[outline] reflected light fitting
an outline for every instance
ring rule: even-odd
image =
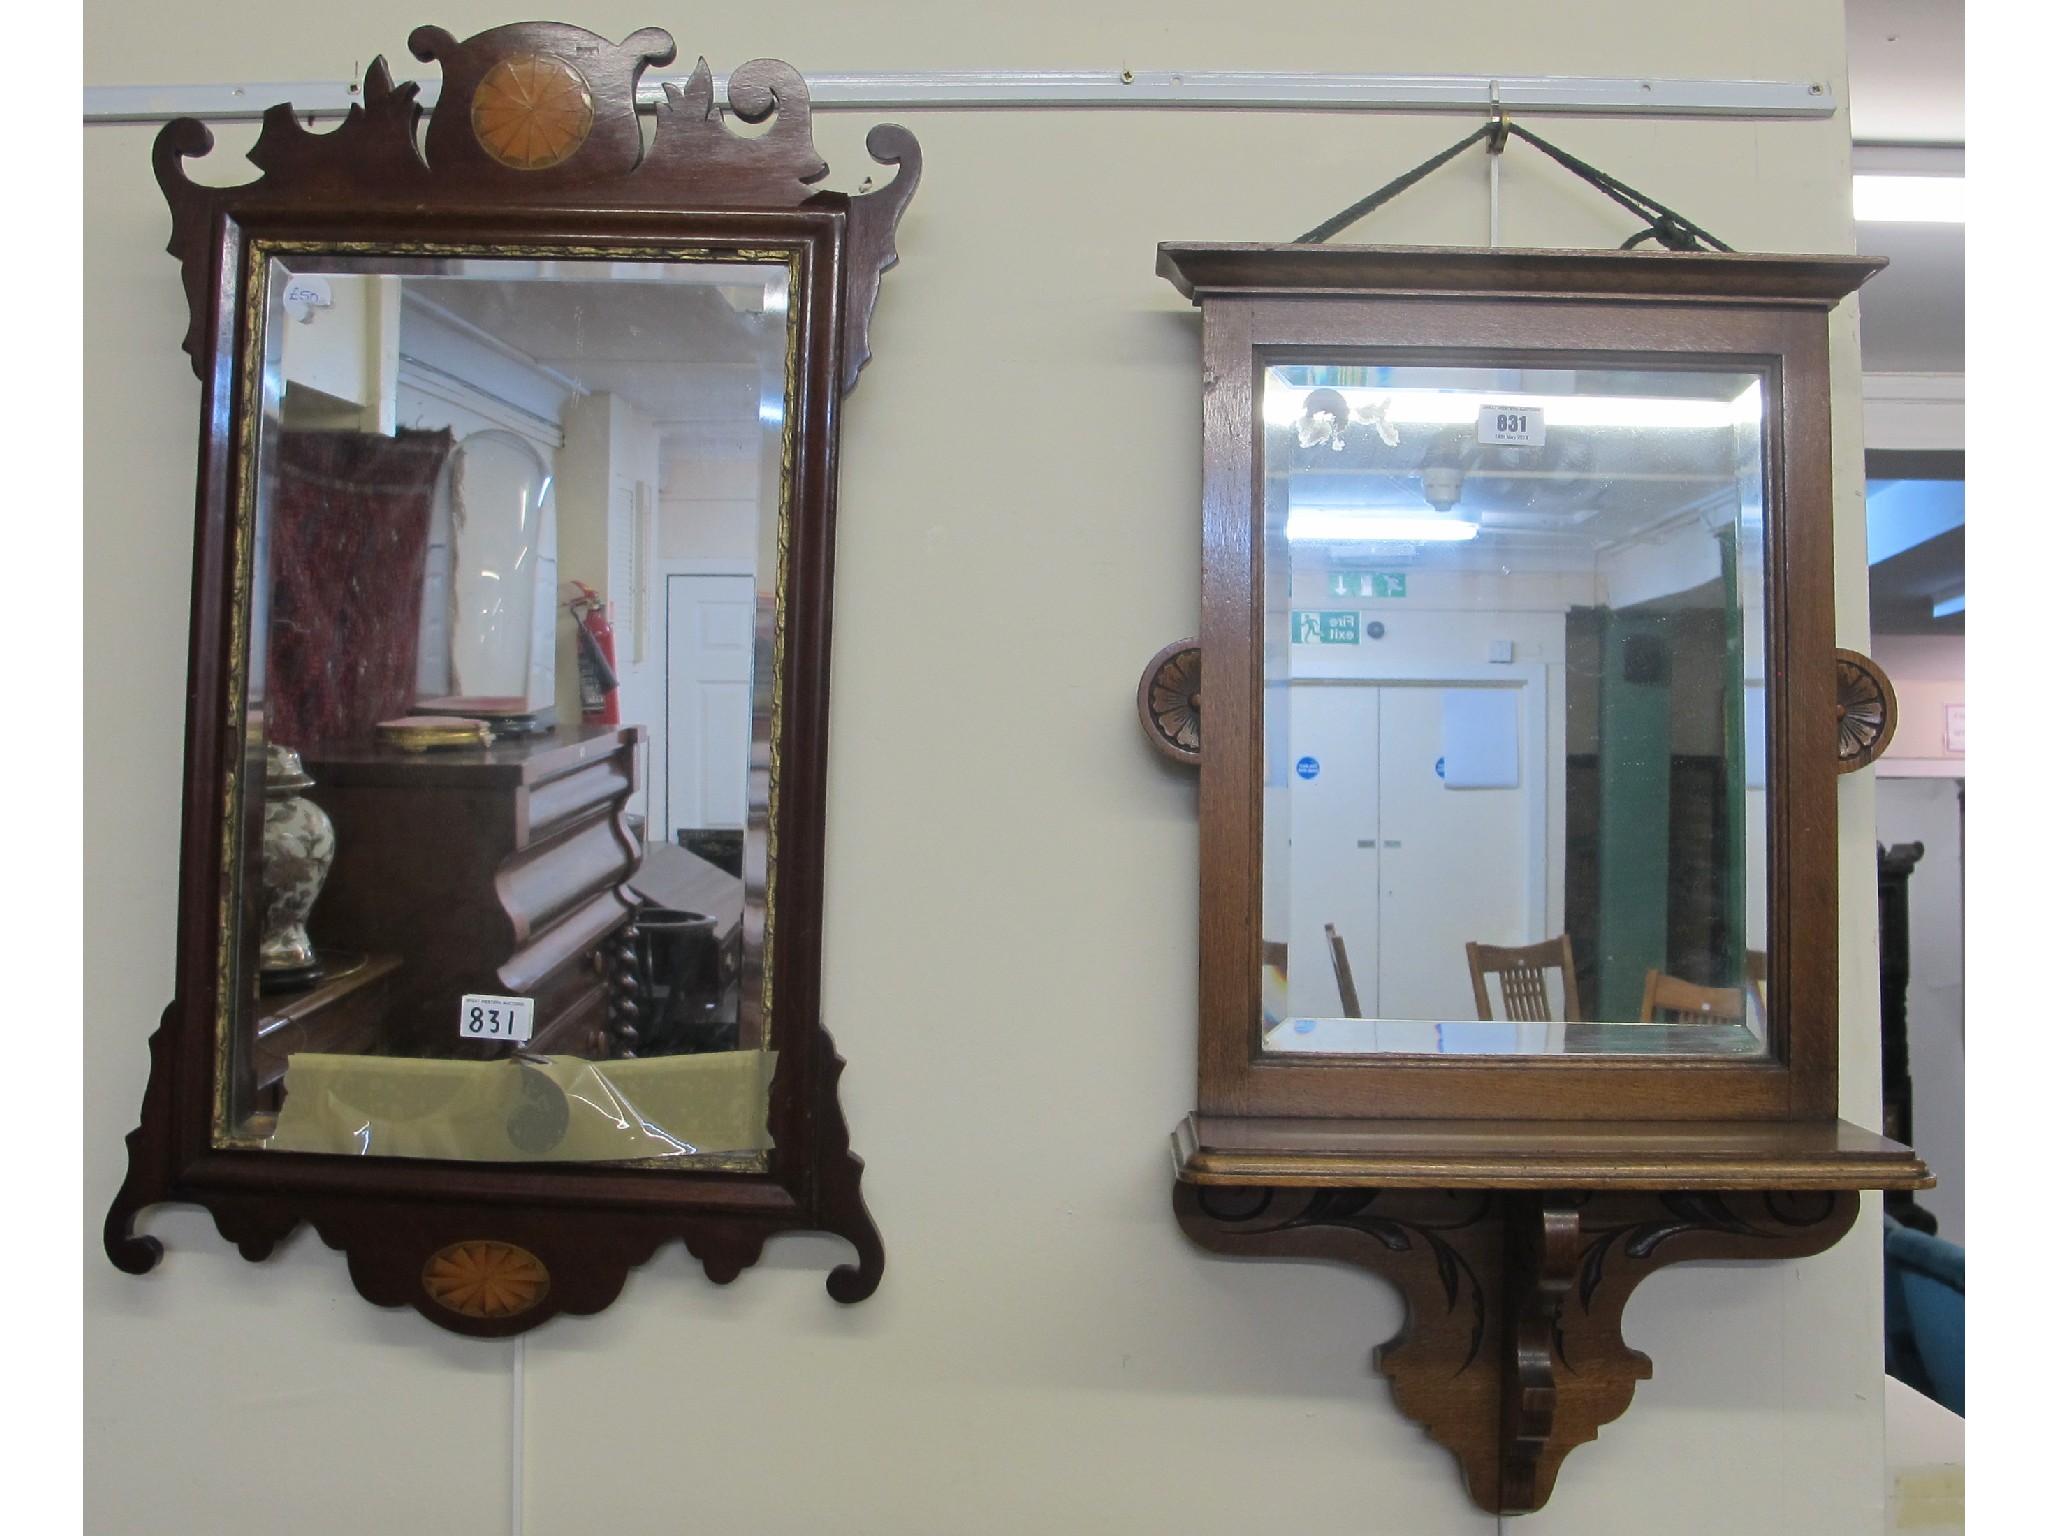
[[[1852,177],[1853,218],[1859,222],[1965,223],[1965,178],[1958,176],[1858,175]]]
[[[1509,391],[1429,390],[1347,387],[1338,391],[1355,419],[1383,427],[1407,425],[1473,425],[1483,406],[1516,406],[1541,409],[1549,426],[1711,430],[1758,421],[1762,402],[1760,386],[1753,384],[1733,400],[1642,396],[1544,395]],[[1262,410],[1268,426],[1299,426],[1311,390],[1267,383]]]
[[[1457,517],[1424,517],[1388,516],[1309,509],[1290,510],[1286,523],[1286,537],[1290,541],[1347,542],[1457,542],[1472,539],[1479,531],[1478,523]]]

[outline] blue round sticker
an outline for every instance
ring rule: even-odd
[[[1312,780],[1319,774],[1320,768],[1318,760],[1311,756],[1304,756],[1297,761],[1296,770],[1298,776],[1305,780]]]
[[[1434,769],[1436,776],[1440,779],[1446,778],[1445,758],[1441,756],[1435,760]]]

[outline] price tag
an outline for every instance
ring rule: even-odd
[[[498,1041],[527,1042],[532,1039],[534,1003],[532,998],[466,994],[460,1000],[459,1038]]]
[[[1542,447],[1546,438],[1542,409],[1523,406],[1506,406],[1484,405],[1479,411],[1476,424],[1476,439],[1479,444],[1486,445]]]

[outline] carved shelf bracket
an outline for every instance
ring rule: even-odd
[[[1321,1188],[1180,1184],[1174,1187],[1176,1218],[1195,1244],[1222,1255],[1337,1259],[1370,1270],[1395,1284],[1407,1303],[1406,1325],[1374,1355],[1401,1411],[1457,1457],[1473,1500],[1492,1514],[1525,1513],[1545,1505],[1565,1456],[1623,1414],[1652,1363],[1622,1340],[1621,1315],[1636,1285],[1660,1267],[1689,1260],[1802,1258],[1825,1251],[1849,1231],[1860,1205],[1854,1192],[1601,1192]]]

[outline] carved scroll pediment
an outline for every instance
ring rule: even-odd
[[[213,135],[196,119],[175,119],[161,130],[153,152],[157,178],[174,212],[171,250],[182,262],[193,317],[184,347],[201,369],[212,271],[211,230],[220,211],[320,211],[350,207],[435,214],[493,206],[756,209],[835,205],[848,213],[847,344],[841,382],[849,389],[868,355],[865,333],[881,273],[895,264],[894,230],[919,178],[920,157],[915,137],[898,125],[878,125],[866,143],[876,162],[900,168],[889,184],[856,198],[816,190],[829,168],[813,143],[810,94],[800,72],[780,60],[756,59],[733,70],[724,108],[716,104],[711,66],[701,58],[685,83],[666,82],[647,138],[635,96],[646,69],[671,64],[678,50],[667,31],[645,27],[618,43],[561,22],[523,22],[494,28],[460,41],[442,27],[420,26],[408,40],[413,55],[442,69],[441,96],[427,117],[417,82],[396,83],[381,55],[365,73],[361,99],[333,129],[309,129],[288,102],[270,108],[249,158],[262,175],[240,186],[218,187],[192,181],[183,163],[211,152]],[[763,131],[736,132],[728,113],[740,123]]]

